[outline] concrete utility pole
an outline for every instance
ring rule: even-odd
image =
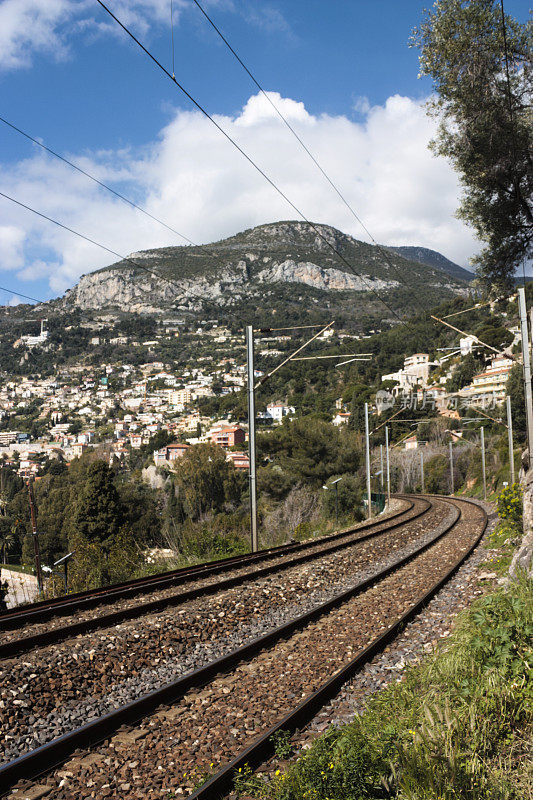
[[[371,479],[370,456],[369,429],[368,403],[365,403],[365,436],[366,470],[367,501],[367,516],[369,520],[372,516],[371,497]]]
[[[385,428],[385,437],[386,459],[386,471],[387,499],[387,503],[390,504],[390,469],[389,446],[389,429],[387,425]]]
[[[39,590],[42,594],[44,587],[43,580],[40,557],[40,551],[38,535],[36,523],[35,511],[32,480],[30,477],[27,484],[28,488],[32,533],[34,548],[36,572],[37,579]]]
[[[524,390],[526,413],[527,430],[528,450],[528,461],[530,466],[533,460],[533,407],[531,377],[531,362],[527,318],[525,294],[525,289],[521,286],[518,290],[518,294],[520,318],[523,365]]]
[[[511,486],[515,481],[514,451],[512,422],[511,403],[511,399],[508,395],[506,398],[507,421],[508,433],[509,456],[510,466],[510,480]]]
[[[251,552],[257,552],[258,548],[257,505],[256,460],[255,421],[255,392],[254,385],[255,381],[254,372],[254,344],[253,329],[251,325],[246,325],[247,376],[248,412],[249,432],[249,480],[250,502],[251,537]]]
[[[384,467],[383,450],[383,446],[384,445],[380,444],[380,484],[382,492],[383,492],[384,484]]]
[[[451,489],[451,495],[455,494],[454,493],[454,484],[453,461],[453,456],[452,443],[450,440],[449,445],[449,449],[450,467]]]
[[[423,494],[425,490],[424,471],[424,464],[423,453],[421,450],[420,455],[420,462],[421,484],[421,490]]]
[[[483,490],[484,501],[487,499],[486,484],[486,473],[485,450],[484,428],[482,425],[480,429],[481,435],[481,444],[482,466]]]

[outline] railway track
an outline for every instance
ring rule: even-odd
[[[25,604],[19,608],[0,613],[0,630],[7,630],[34,622],[42,622],[57,616],[66,615],[129,597],[133,597],[170,586],[180,585],[181,582],[217,574],[235,568],[308,549],[319,544],[333,541],[359,530],[369,530],[389,521],[399,520],[414,507],[415,502],[397,494],[404,506],[398,511],[382,516],[375,520],[350,527],[321,538],[297,543],[289,543],[247,554],[202,563],[128,581],[97,589],[84,591],[46,600]]]
[[[396,551],[388,563],[310,609],[180,678],[0,767],[0,784],[9,789],[22,778],[32,778],[69,758],[76,748],[91,748],[88,754],[78,755],[40,781],[11,794],[14,798],[48,796],[61,799],[77,797],[168,797],[189,792],[200,771],[216,772],[193,797],[216,798],[230,787],[234,769],[249,762],[253,767],[269,754],[270,737],[276,728],[291,730],[303,724],[339,689],[343,682],[394,635],[400,625],[413,615],[458,567],[480,539],[488,520],[484,511],[472,502],[434,498],[429,501],[434,512],[439,508],[441,520],[414,543]]]
[[[0,659],[11,658],[36,647],[43,647],[79,635],[114,625],[204,596],[263,577],[350,547],[355,542],[372,538],[384,532],[397,529],[410,520],[419,518],[431,508],[428,502],[418,498],[414,501],[404,501],[407,507],[388,517],[347,529],[322,539],[287,545],[253,554],[178,570],[128,585],[112,586],[105,590],[41,604],[0,616]],[[139,602],[136,597],[149,592],[152,596]]]
[[[369,538],[357,539],[349,547],[248,582],[245,588],[238,586],[220,590],[217,594],[198,597],[182,605],[116,626],[37,650],[20,658],[12,658],[0,663],[0,702],[5,702],[4,730],[0,738],[0,762],[37,746],[82,724],[86,719],[99,716],[175,680],[187,672],[198,668],[313,608],[364,577],[371,575],[420,542],[420,537],[443,521],[448,511],[443,507],[428,509],[429,502],[417,506],[426,509],[422,516],[412,516],[399,529],[394,525]]]

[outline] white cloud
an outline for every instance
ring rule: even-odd
[[[92,0],[0,0],[0,72],[31,67],[36,54],[45,55],[57,61],[65,60],[70,57],[73,34],[78,33],[89,39],[102,35],[109,35],[124,40],[124,31]],[[150,40],[150,33],[163,27],[170,28],[170,0],[107,0],[106,4],[122,23],[133,30],[136,35]],[[290,27],[279,10],[263,3],[254,8],[247,3],[237,6],[230,0],[205,0],[206,8],[212,7],[241,15],[250,24],[275,34],[282,32],[290,34]],[[197,8],[188,0],[173,0],[173,25],[178,26],[184,11],[189,10],[196,15],[199,22],[204,24]]]
[[[13,225],[0,225],[0,269],[11,271],[16,270],[21,268],[24,262],[24,258],[23,247],[25,236],[23,229]]]
[[[31,67],[35,54],[44,54],[56,60],[64,60],[70,56],[69,41],[75,31],[91,35],[102,34],[123,35],[120,29],[93,0],[3,0],[0,4],[0,70],[10,70]],[[170,25],[169,0],[110,0],[110,8],[126,26],[132,26],[137,34],[146,36],[152,26],[161,24]],[[174,23],[178,25],[181,12],[189,5],[186,0],[174,0]]]
[[[67,53],[67,48],[57,29],[66,21],[70,19],[74,11],[74,4],[69,0],[4,0],[0,6],[0,68],[11,69],[30,66],[33,52],[42,52],[51,55],[56,59],[64,58]]]
[[[370,107],[361,123],[342,116],[311,116],[300,102],[271,95],[379,243],[393,245],[412,244],[433,248],[463,265],[479,247],[471,232],[454,217],[460,194],[459,183],[449,164],[428,152],[427,143],[435,132],[435,122],[427,117],[422,105],[406,97],[393,96],[382,106]],[[143,197],[146,209],[196,242],[207,243],[263,222],[296,218],[296,213],[199,113],[177,110],[156,141],[138,152],[127,150],[82,157],[83,167],[133,198]],[[39,153],[13,167],[0,168],[0,180],[6,192],[124,255],[139,249],[182,243],[177,237],[97,187],[61,163]],[[236,116],[217,116],[217,122],[228,132],[311,220],[332,225],[365,241],[367,236],[284,126],[268,102],[262,96],[253,96]],[[46,277],[54,294],[64,291],[83,273],[112,262],[115,258],[78,238],[0,199],[3,226],[0,230],[0,268],[14,270],[26,281]]]

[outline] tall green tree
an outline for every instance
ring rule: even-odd
[[[108,549],[125,521],[124,511],[114,481],[114,474],[104,461],[95,461],[88,466],[85,477],[85,481],[79,489],[78,497],[73,498],[69,528],[69,538],[80,534],[90,541],[96,542]]]
[[[242,476],[238,476],[233,465],[226,461],[226,452],[221,448],[212,444],[198,444],[189,448],[176,464],[177,472],[174,482],[178,502],[181,503],[186,516],[193,520],[197,520],[209,511],[219,512],[236,503],[240,500],[242,488]]]
[[[421,73],[433,79],[436,96],[429,102],[429,112],[440,119],[439,133],[432,145],[435,152],[449,159],[459,174],[465,190],[458,215],[473,227],[485,247],[475,261],[480,276],[486,283],[501,287],[509,284],[520,261],[531,254],[533,238],[533,119],[531,107],[533,52],[533,25],[531,21],[521,23],[507,15],[503,24],[501,3],[497,0],[438,0],[426,14],[422,23],[414,32],[412,42],[420,48]]]

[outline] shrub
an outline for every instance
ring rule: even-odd
[[[285,774],[276,776],[264,789],[258,789],[254,796],[283,800],[356,800],[392,798],[409,800],[523,800],[520,771],[501,771],[502,760],[520,739],[520,731],[530,718],[532,693],[530,681],[533,629],[532,619],[533,583],[523,580],[477,601],[464,616],[445,646],[422,665],[406,669],[402,682],[393,684],[370,700],[365,712],[348,725],[328,729]]]
[[[498,515],[503,519],[507,519],[519,522],[522,520],[522,490],[520,484],[515,483],[503,489],[498,498],[497,503]]]

